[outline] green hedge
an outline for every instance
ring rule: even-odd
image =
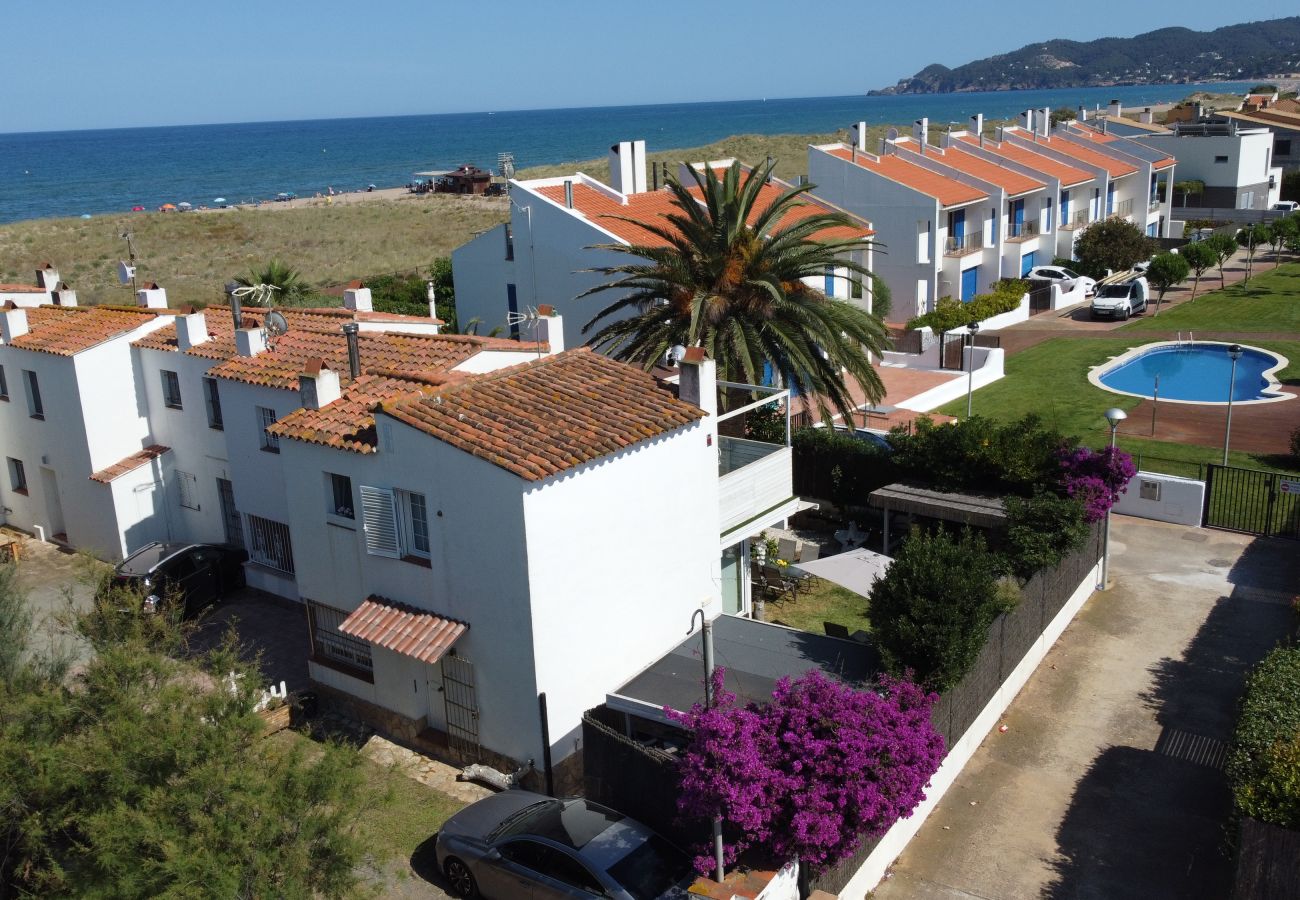
[[[1249,676],[1241,703],[1240,714],[1227,767],[1236,813],[1288,829],[1300,829],[1300,647],[1281,647],[1270,653]]]
[[[824,499],[842,508],[849,506],[865,506],[872,491],[896,480],[896,472],[889,455],[883,448],[830,428],[805,428],[792,435],[793,457],[792,465],[795,492],[800,495]]]
[[[1021,279],[1004,279],[996,284],[990,293],[977,295],[968,302],[962,303],[950,297],[940,298],[934,311],[910,320],[906,325],[910,329],[929,326],[934,332],[945,332],[1012,311],[1019,307],[1024,295],[1030,288],[1029,282]]]

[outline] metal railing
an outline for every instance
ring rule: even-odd
[[[1131,198],[1114,203],[1113,211],[1108,214],[1116,217],[1123,218],[1130,216],[1133,210],[1133,201]]]
[[[983,249],[982,232],[977,231],[958,237],[950,236],[946,239],[945,256],[962,256]]]
[[[1083,210],[1074,213],[1072,217],[1067,217],[1061,226],[1062,230],[1072,230],[1084,227],[1089,223],[1089,214],[1087,210]]]
[[[1015,222],[1013,221],[1008,223],[1008,229],[1007,236],[1008,240],[1018,240],[1023,241],[1037,236],[1040,232],[1038,221],[1033,221]]]

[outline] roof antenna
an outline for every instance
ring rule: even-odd
[[[526,326],[531,326],[534,344],[536,345],[538,358],[542,356],[541,348],[537,336],[540,320],[540,315],[537,306],[528,306],[524,312],[507,313],[507,324],[517,331],[521,325]]]

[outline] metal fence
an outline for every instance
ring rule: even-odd
[[[963,347],[968,338],[968,334],[947,332],[942,335],[943,346],[940,356],[941,368],[957,370],[964,369]],[[976,334],[974,338],[974,346],[985,348],[1001,348],[1000,336],[996,335]]]
[[[1209,527],[1254,534],[1300,539],[1300,477],[1290,477],[1268,471],[1210,464],[1208,468],[1203,521]]]
[[[626,812],[682,846],[698,842],[700,836],[687,833],[677,822],[676,802],[679,790],[679,778],[676,757],[632,740],[622,733],[623,714],[601,705],[585,713],[582,720],[584,784],[587,797],[614,809]]]
[[[1186,221],[1193,220],[1208,220],[1216,222],[1229,222],[1240,225],[1272,222],[1274,220],[1288,215],[1286,211],[1251,209],[1240,209],[1216,207],[1174,206],[1171,212],[1171,219]]]

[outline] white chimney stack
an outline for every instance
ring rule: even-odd
[[[981,113],[970,116],[969,123],[971,133],[977,138],[982,136],[984,129],[984,115]]]
[[[1044,107],[1040,112],[1041,117],[1039,123],[1039,134],[1044,137],[1049,136],[1051,127],[1051,111],[1050,107]]]
[[[1076,115],[1079,122],[1084,122],[1088,121],[1088,109],[1083,105],[1079,105]]]
[[[867,122],[861,121],[852,126],[851,130],[851,142],[854,149],[861,151],[867,151]]]
[[[1118,118],[1122,116],[1123,109],[1121,101],[1118,99],[1112,99],[1109,104],[1108,109],[1108,115],[1114,118]]]
[[[1143,124],[1153,124],[1153,114],[1150,107],[1146,107],[1139,115],[1138,121]]]
[[[29,332],[26,310],[12,305],[8,305],[0,311],[0,343],[9,344],[16,338]]]
[[[713,420],[717,414],[717,382],[715,361],[707,356],[706,351],[700,347],[689,347],[679,362],[679,399],[697,406],[705,411]]]
[[[304,371],[299,375],[299,390],[301,403],[305,409],[320,410],[341,397],[341,386],[339,374],[327,367],[319,356],[307,360]]]
[[[46,262],[36,272],[37,285],[44,290],[49,291],[55,290],[60,280],[59,273],[57,269],[50,263]]]
[[[372,293],[370,289],[363,286],[360,281],[352,281],[344,291],[343,299],[344,307],[349,310],[367,312],[373,311]]]
[[[72,307],[77,305],[77,296],[76,292],[63,282],[59,282],[53,292],[53,301],[55,305]]]
[[[178,348],[183,351],[210,340],[204,311],[194,312],[192,307],[187,306],[175,318],[175,324]]]
[[[137,305],[144,308],[159,309],[167,309],[166,291],[157,284],[152,282],[146,284],[143,288],[137,291]]]
[[[549,353],[554,354],[562,352],[565,348],[562,316],[555,312],[554,307],[550,305],[541,305],[537,306],[538,316],[536,334],[536,340],[540,343],[549,343]]]
[[[265,333],[260,326],[250,326],[239,329],[235,333],[236,348],[239,355],[243,357],[255,357],[266,349]]]
[[[647,191],[647,172],[645,154],[645,140],[621,142],[610,147],[609,159],[611,178],[611,186],[617,191],[625,195],[640,193]]]
[[[912,137],[920,144],[923,149],[928,142],[928,118],[924,117],[913,122]]]
[[[1027,131],[1031,132],[1035,131],[1034,125],[1035,115],[1034,110],[1028,109],[1019,115],[1020,123],[1020,127]]]
[[[426,283],[426,294],[429,312],[429,317],[436,320],[437,316],[436,294],[433,280]]]

